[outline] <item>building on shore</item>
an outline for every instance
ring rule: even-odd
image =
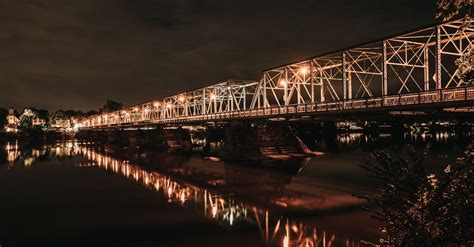
[[[53,118],[55,119],[51,119],[50,130],[53,130],[63,132],[69,131],[72,127],[71,121],[70,119],[60,118]]]
[[[46,120],[44,119],[42,119],[38,117],[32,119],[32,126],[35,127],[46,128]]]
[[[7,116],[7,123],[5,126],[5,131],[8,132],[18,132],[18,127],[20,122],[19,118],[15,115],[15,110],[12,108],[9,109],[9,113]]]

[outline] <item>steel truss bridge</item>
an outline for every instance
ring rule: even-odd
[[[474,31],[472,19],[465,18],[427,27],[380,40],[317,56],[298,62],[266,70],[259,81],[229,80],[196,90],[181,93],[161,99],[129,107],[119,111],[92,116],[82,121],[78,126],[84,128],[103,128],[130,125],[165,124],[178,124],[188,122],[223,121],[256,118],[272,118],[304,115],[308,116],[323,113],[337,113],[367,111],[381,111],[393,109],[410,109],[416,107],[472,106],[474,101],[474,85],[463,81],[459,78],[462,68],[456,63],[472,52]]]

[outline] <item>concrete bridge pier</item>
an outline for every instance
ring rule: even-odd
[[[139,129],[135,130],[129,130],[125,131],[127,139],[128,139],[128,143],[130,147],[143,146],[145,137],[144,131]]]
[[[162,129],[162,137],[165,145],[169,148],[191,148],[192,144],[190,132],[188,129],[185,129],[180,126],[181,127],[175,128],[168,128]]]
[[[106,143],[108,141],[108,137],[106,132],[102,130],[82,130],[77,133],[76,133],[74,137],[78,139],[91,141],[96,142]]]
[[[327,151],[328,150],[334,150],[338,148],[337,141],[337,132],[338,132],[336,124],[334,121],[325,121],[323,122],[322,123],[322,132],[323,140],[326,146]]]
[[[129,143],[128,137],[125,132],[124,130],[118,129],[112,129],[114,130],[105,131],[107,135],[107,143],[112,144],[124,145],[128,145]]]
[[[182,127],[174,128],[168,128],[158,127],[154,129],[150,129],[142,130],[144,129],[133,130],[127,131],[128,142],[130,146],[136,146],[152,148],[170,148],[175,149],[192,147],[191,137],[188,129],[183,129]]]
[[[195,142],[193,143],[203,147],[202,150],[202,154],[205,156],[222,156],[222,149],[224,140],[225,130],[225,126],[219,125],[211,124],[213,125],[208,125],[205,129],[201,134],[200,138],[201,138],[199,143]]]
[[[377,122],[366,122],[363,127],[363,133],[367,136],[377,136],[380,134],[380,130],[379,125],[381,125]]]
[[[206,139],[207,143],[216,142],[214,143],[221,142],[224,140],[225,130],[224,126],[208,126],[206,130]]]
[[[317,147],[317,139],[321,139],[323,131],[321,125],[321,123],[317,122],[309,122],[305,123],[300,123],[292,124],[291,128],[295,130],[296,137],[300,138],[309,148]]]
[[[163,129],[161,128],[158,128],[154,129],[144,130],[142,136],[141,135],[142,141],[142,146],[150,148],[166,148],[166,146],[163,140]]]
[[[180,128],[182,127],[174,128],[168,128],[158,127],[155,129],[150,129],[142,130],[144,129],[126,130],[121,129],[105,130],[81,130],[76,134],[76,138],[90,141],[103,143],[127,145],[131,147],[135,146],[158,148],[188,148],[192,147],[191,137],[188,129]]]
[[[240,125],[231,125],[225,126],[223,158],[235,160],[244,159],[261,159],[284,158],[309,156],[311,151],[307,147],[286,125],[269,125],[271,124],[262,125],[238,124]]]
[[[89,139],[96,142],[107,142],[107,136],[105,132],[100,130],[93,130],[88,133],[88,139]]]
[[[405,139],[405,134],[407,130],[403,122],[394,120],[392,120],[390,124],[391,126],[390,131],[392,142],[396,144],[403,144]]]

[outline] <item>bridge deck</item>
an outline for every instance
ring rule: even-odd
[[[419,109],[471,106],[474,100],[474,85],[461,76],[469,70],[471,56],[474,45],[474,28],[472,19],[465,18],[423,28],[361,45],[324,54],[301,61],[263,71],[260,81],[229,80],[202,88],[184,92],[160,99],[129,107],[119,111],[92,116],[85,119],[77,126],[81,128],[111,128],[116,126],[158,124],[176,124],[194,122],[221,121],[320,115]]]
[[[468,87],[446,89],[399,95],[384,96],[372,98],[347,100],[330,102],[311,103],[247,110],[227,112],[212,114],[184,116],[165,119],[143,118],[132,121],[123,121],[119,123],[109,124],[105,123],[94,126],[96,128],[111,128],[123,125],[134,125],[173,124],[199,122],[224,121],[229,121],[243,119],[274,118],[293,116],[312,116],[320,114],[334,113],[335,114],[354,113],[366,111],[384,111],[410,109],[415,107],[424,108],[460,106],[474,106],[474,86],[466,86]]]

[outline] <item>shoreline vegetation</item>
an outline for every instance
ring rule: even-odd
[[[65,140],[74,139],[74,134],[57,131],[47,131],[39,129],[28,129],[20,132],[14,133],[0,132],[0,142],[9,142],[18,141],[27,143],[30,142],[48,142]]]
[[[440,172],[433,172],[425,164],[426,155],[429,145],[423,153],[417,153],[413,147],[408,145],[409,150],[406,159],[397,159],[382,150],[372,151],[371,158],[361,167],[367,171],[368,177],[378,182],[378,194],[370,196],[366,195],[357,197],[367,200],[369,206],[365,208],[373,218],[380,220],[386,227],[381,230],[387,236],[379,243],[385,246],[472,246],[474,242],[472,232],[474,228],[474,218],[472,214],[474,207],[474,176],[474,143],[472,139],[463,156],[457,158],[456,162],[452,164],[445,164],[446,168]]]

